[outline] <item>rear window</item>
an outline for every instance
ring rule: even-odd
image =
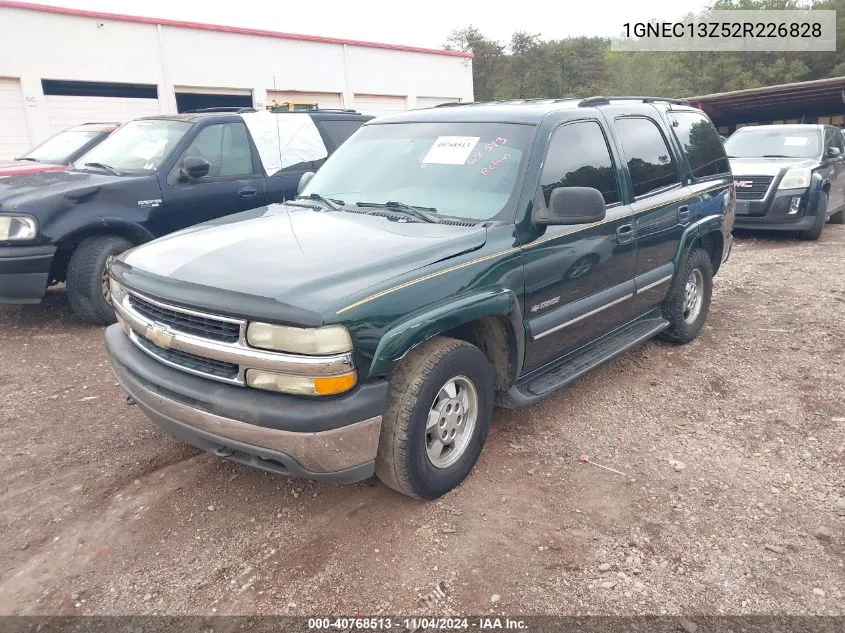
[[[673,129],[684,150],[694,177],[699,178],[729,173],[730,167],[723,145],[710,121],[704,116],[695,112],[673,112],[669,115],[677,122]]]
[[[350,120],[322,120],[318,122],[318,126],[322,128],[326,136],[331,140],[335,147],[339,147],[344,142],[365,122],[361,120]]]

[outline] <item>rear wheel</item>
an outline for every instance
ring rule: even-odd
[[[107,325],[115,322],[116,318],[111,304],[107,272],[107,265],[110,259],[130,248],[134,245],[123,237],[113,236],[96,236],[85,239],[76,249],[69,260],[66,280],[68,300],[75,314],[84,321],[96,324]]]
[[[810,241],[818,240],[821,235],[826,219],[826,215],[828,196],[826,193],[822,193],[814,223],[812,228],[799,233],[799,238],[803,240]]]
[[[663,305],[663,314],[670,324],[669,328],[660,335],[663,339],[678,343],[688,343],[697,337],[706,319],[709,309],[712,293],[712,263],[709,254],[704,249],[696,248],[690,252],[682,269],[676,277],[669,294]]]
[[[426,499],[437,498],[459,485],[471,471],[482,449],[492,417],[493,403],[493,387],[492,372],[487,358],[478,348],[463,341],[444,337],[436,337],[412,350],[400,364],[391,377],[387,408],[383,417],[378,456],[376,462],[376,475],[386,485],[409,496]]]
[[[842,210],[832,215],[829,220],[831,224],[845,224],[845,210]]]

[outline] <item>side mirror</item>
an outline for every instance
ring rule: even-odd
[[[308,183],[315,174],[315,172],[305,172],[301,177],[298,184],[297,189],[297,195],[301,194],[304,189]]]
[[[606,206],[603,196],[597,189],[589,187],[558,187],[552,191],[548,207],[535,211],[533,219],[534,224],[539,226],[584,224],[597,222],[603,220],[606,216]]]
[[[836,147],[828,147],[826,153],[827,157],[834,158],[839,157],[842,153],[840,149]]]
[[[193,156],[188,156],[183,159],[181,170],[181,174],[185,179],[192,180],[201,178],[207,175],[210,169],[210,163],[204,158]]]

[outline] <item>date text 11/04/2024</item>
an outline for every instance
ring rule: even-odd
[[[470,629],[487,630],[527,630],[527,623],[520,619],[489,617],[470,618],[462,617],[445,618],[425,617],[395,618],[384,617],[362,618],[308,618],[308,630],[334,630],[343,631],[366,630],[387,630],[395,628],[400,630],[411,631],[436,629],[441,630],[466,630]]]

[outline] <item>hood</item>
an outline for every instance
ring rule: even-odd
[[[119,177],[106,174],[74,171],[45,171],[4,178],[0,178],[0,211],[11,211],[24,204],[63,194],[70,194],[89,195],[95,192],[100,186],[121,180]]]
[[[732,172],[734,176],[777,176],[788,168],[795,167],[815,167],[819,164],[817,160],[805,158],[756,158],[733,158],[729,159]]]
[[[319,312],[350,295],[373,287],[401,274],[480,248],[486,241],[486,228],[412,222],[398,222],[382,217],[343,212],[326,212],[285,205],[271,205],[186,229],[128,251],[121,259],[131,268],[183,282],[273,299]]]
[[[0,177],[17,175],[30,174],[46,171],[57,171],[69,169],[67,165],[60,165],[21,160],[11,160],[9,161],[0,161]]]

